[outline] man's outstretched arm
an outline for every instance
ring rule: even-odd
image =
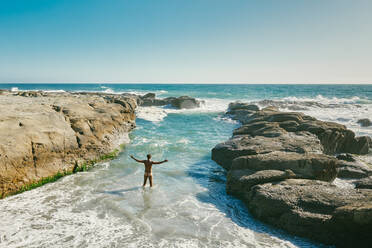
[[[153,161],[152,163],[155,164],[161,164],[169,161],[167,159],[162,161],[156,162]]]
[[[136,159],[133,155],[130,155],[131,158],[136,161],[140,163],[144,163],[145,161],[144,160],[140,160]]]

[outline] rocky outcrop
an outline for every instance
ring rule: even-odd
[[[198,108],[202,102],[202,101],[197,100],[194,98],[187,96],[174,97],[170,97],[162,99],[157,99],[154,93],[149,93],[142,96],[135,96],[137,100],[138,105],[146,107],[151,106],[162,106],[169,105],[175,108],[180,109],[185,109]]]
[[[365,231],[372,226],[372,191],[367,190],[369,181],[360,182],[360,189],[342,189],[331,184],[339,172],[340,177],[355,178],[361,178],[371,176],[371,167],[349,153],[364,154],[369,152],[371,141],[370,137],[355,137],[354,133],[342,125],[330,122],[324,122],[298,112],[280,112],[277,108],[272,106],[259,110],[257,106],[243,103],[231,103],[227,113],[230,117],[241,122],[242,126],[234,130],[232,138],[227,141],[217,145],[212,150],[212,159],[227,170],[227,179],[226,188],[227,192],[240,198],[257,218],[300,236],[307,237],[328,244],[348,245],[357,241],[362,247],[372,241]],[[352,226],[355,230],[345,227],[339,227],[340,223]],[[359,215],[363,216],[364,220],[357,219]],[[344,152],[336,158],[334,155]],[[356,201],[361,205],[355,206]]]
[[[86,161],[97,159],[103,155],[111,152],[121,144],[127,141],[127,134],[135,125],[135,113],[136,103],[135,99],[118,95],[100,94],[87,94],[30,92],[3,93],[0,97],[0,195],[5,195],[17,191],[22,187],[46,177],[50,177],[61,171],[70,171]]]
[[[341,189],[327,182],[314,180],[296,179],[288,179],[281,182],[260,184],[254,187],[247,193],[243,197],[244,201],[251,212],[256,217],[277,227],[287,230],[293,234],[313,239],[328,244],[335,244],[340,247],[369,247],[372,241],[372,237],[369,230],[372,230],[372,190]]]
[[[359,189],[371,189],[372,191],[372,176],[368,177],[362,179],[355,182],[353,183],[355,183],[355,187]]]
[[[337,164],[337,169],[338,173],[337,177],[339,178],[358,179],[368,177],[368,176],[372,176],[372,167],[355,156],[351,154],[339,154],[336,158],[339,160]]]
[[[356,122],[358,123],[363,127],[367,127],[372,126],[372,124],[371,120],[367,119],[369,118],[363,118],[365,119],[360,119]]]

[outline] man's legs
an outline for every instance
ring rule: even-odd
[[[147,177],[149,176],[144,176],[144,180],[143,187],[145,187],[147,181]],[[150,184],[151,186],[151,182],[150,180]]]
[[[153,185],[152,176],[153,175],[149,176],[150,186],[151,188]]]

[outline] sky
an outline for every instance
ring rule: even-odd
[[[0,0],[0,83],[130,83],[351,83],[372,83],[372,0],[181,0]]]

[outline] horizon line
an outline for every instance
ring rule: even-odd
[[[309,85],[307,84],[316,85],[372,85],[372,82],[318,82],[314,83],[304,82],[265,82],[261,83],[257,82],[258,83],[248,82],[77,82],[79,81],[73,82],[48,82],[42,81],[44,82],[0,82],[0,85],[5,84],[162,84],[166,85],[167,84],[172,85],[176,84],[183,85],[191,84],[222,85]]]

